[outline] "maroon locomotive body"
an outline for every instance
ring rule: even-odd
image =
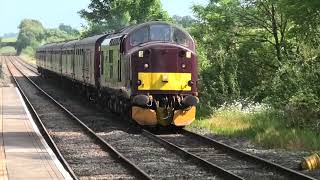
[[[196,105],[198,102],[197,82],[198,84],[197,60],[194,42],[190,35],[182,29],[174,25],[163,22],[155,21],[128,27],[114,33],[105,34],[68,42],[47,44],[38,48],[36,55],[37,59],[37,64],[39,72],[45,75],[50,74],[57,74],[67,79],[81,91],[83,91],[90,99],[94,99],[116,113],[127,114],[140,125],[147,125],[151,126],[160,125],[169,125],[182,126],[189,125],[195,119]]]

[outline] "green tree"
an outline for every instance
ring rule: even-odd
[[[44,39],[46,43],[58,42],[62,41],[69,40],[73,39],[78,38],[79,34],[74,34],[74,32],[69,32],[69,33],[65,31],[63,31],[59,29],[47,29],[45,32],[45,39]]]
[[[239,3],[235,1],[214,1],[216,2],[211,2],[206,6],[194,6],[193,9],[196,15],[197,21],[193,26],[190,31],[195,38],[197,42],[201,73],[202,89],[202,98],[207,100],[203,101],[208,105],[217,106],[229,101],[239,98],[240,93],[239,82],[237,76],[237,71],[239,63],[239,59],[236,53],[238,47],[237,44],[237,36],[235,36],[240,29],[236,27],[239,22],[239,18],[233,13],[239,7]]]
[[[16,44],[17,54],[20,54],[22,50],[28,46],[36,44],[35,42],[40,42],[43,40],[45,31],[42,25],[39,21],[31,19],[23,19],[18,28],[20,29]]]
[[[22,20],[19,26],[20,31],[19,32],[18,38],[16,44],[17,53],[21,55],[22,52],[31,56],[33,56],[36,48],[38,48],[41,44],[69,40],[79,38],[80,34],[78,30],[75,29],[68,25],[60,24],[58,28],[52,29],[45,29],[39,21],[30,19],[24,19],[26,20]]]
[[[194,20],[191,16],[182,16],[174,15],[172,18],[174,23],[177,24],[181,25],[182,27],[187,28],[191,27],[195,22],[195,18]]]
[[[58,28],[60,30],[65,32],[69,35],[75,36],[79,36],[80,34],[80,32],[76,29],[72,28],[70,25],[60,24]]]
[[[108,31],[116,30],[129,25],[143,22],[153,20],[158,20],[160,19],[166,21],[170,19],[170,18],[166,11],[163,10],[160,0],[92,0],[88,7],[88,10],[84,9],[79,12],[81,16],[86,19],[89,23],[89,27],[86,27],[85,35],[89,35],[96,34]]]
[[[320,77],[320,50],[320,29],[319,25],[320,15],[320,2],[316,0],[304,1],[292,0],[211,0],[207,6],[194,6],[196,21],[190,31],[194,36],[198,44],[198,52],[200,61],[203,99],[205,109],[211,106],[215,107],[228,102],[241,99],[248,99],[257,102],[264,102],[285,113],[289,125],[304,128],[310,128],[319,127],[320,111],[319,107],[320,101],[319,81]]]
[[[315,37],[312,35],[319,35],[319,31],[320,9],[320,1],[316,0],[309,0],[305,1],[295,0],[281,0],[280,2],[282,9],[283,7],[284,13],[296,24],[300,26],[298,26],[293,27],[298,30],[298,34],[302,33],[303,35],[304,33],[305,38],[311,38]]]
[[[196,15],[197,21],[194,25],[191,31],[197,41],[203,48],[205,56],[200,62],[209,67],[202,67],[203,72],[202,76],[205,88],[212,86],[211,90],[207,94],[215,94],[214,101],[218,104],[224,103],[225,101],[234,100],[238,98],[251,99],[257,101],[261,101],[270,94],[273,76],[276,72],[283,62],[283,56],[287,55],[288,20],[282,11],[279,1],[275,0],[246,0],[242,1],[238,0],[211,0],[207,6],[196,5],[193,9]]]

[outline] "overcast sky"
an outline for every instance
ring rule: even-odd
[[[46,28],[53,28],[58,27],[59,24],[62,23],[72,26],[76,28],[80,28],[81,24],[85,24],[85,20],[81,19],[77,12],[82,9],[87,7],[90,1],[91,0],[0,0],[0,37],[5,33],[18,32],[17,27],[22,19],[26,18],[30,18],[39,20]],[[161,0],[163,5],[164,9],[168,11],[170,15],[181,15],[179,16],[191,15],[192,17],[192,12],[190,8],[193,4],[204,4],[209,0]]]

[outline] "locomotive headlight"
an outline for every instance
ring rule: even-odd
[[[181,66],[184,70],[186,68],[186,64],[182,64]]]
[[[189,82],[188,80],[188,85],[191,86],[195,85],[194,84],[194,81],[190,80]]]
[[[141,80],[137,80],[136,85],[139,86],[142,84]]]
[[[168,82],[168,76],[166,75],[162,75],[162,82]]]
[[[146,63],[145,65],[144,63],[144,67],[146,70],[149,66],[150,65]]]
[[[191,58],[192,57],[192,53],[189,51],[187,51],[186,54],[186,58]]]
[[[144,57],[144,51],[140,51],[139,50],[138,55],[140,58]]]

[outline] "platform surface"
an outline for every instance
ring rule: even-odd
[[[34,122],[27,109],[17,88],[13,87],[0,87],[0,162],[0,179],[72,179],[65,170],[45,141]]]

